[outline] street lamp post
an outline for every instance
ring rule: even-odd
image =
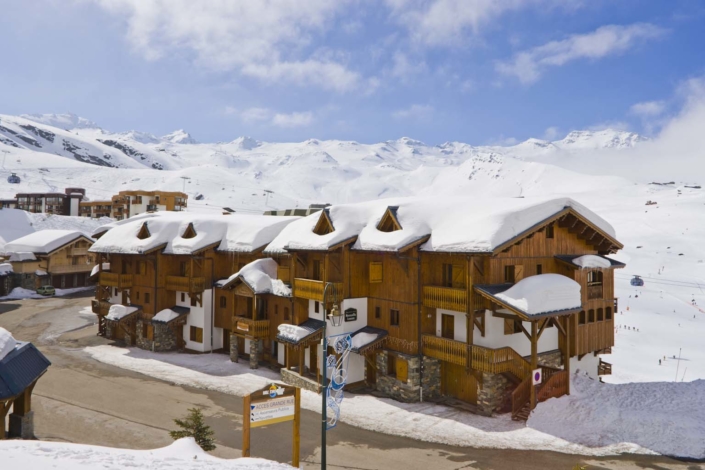
[[[334,326],[339,326],[342,317],[339,313],[337,305],[333,304],[330,315],[326,315],[327,297],[329,288],[333,289],[334,299],[336,303],[338,294],[334,284],[329,282],[325,285],[323,293],[324,327],[323,325],[322,349],[321,360],[322,364],[321,383],[322,408],[321,439],[321,470],[326,470],[326,444],[327,422],[327,402],[328,398],[327,387],[327,368],[328,362],[327,351],[328,347],[327,338],[327,320],[329,316]]]

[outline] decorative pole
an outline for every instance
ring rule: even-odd
[[[327,389],[326,385],[327,367],[327,342],[326,329],[327,325],[326,310],[326,300],[328,288],[331,283],[326,283],[323,293],[323,312],[324,324],[323,329],[321,362],[322,366],[321,377],[322,414],[321,433],[321,470],[326,470],[326,443],[327,421]]]

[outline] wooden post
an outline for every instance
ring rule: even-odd
[[[243,419],[242,434],[243,438],[242,453],[242,457],[250,457],[250,434],[251,430],[250,407],[250,396],[248,393],[243,399],[244,412],[243,413]]]
[[[572,315],[565,317],[565,340],[564,365],[564,369],[567,374],[566,390],[566,394],[569,395],[570,393],[570,335],[570,325],[572,322]]]
[[[531,323],[531,366],[532,372],[537,369],[538,365],[537,348],[537,324],[534,320]],[[530,391],[530,396],[531,410],[535,409],[536,403],[536,389],[533,383],[533,376],[532,378],[532,383]]]
[[[293,433],[292,466],[299,469],[300,457],[300,389],[297,387],[295,390],[295,413],[294,418]]]
[[[5,420],[8,412],[13,403],[13,399],[9,399],[4,402],[0,402],[0,440],[4,440],[6,435]]]
[[[299,351],[299,375],[304,376],[304,372],[305,358],[304,360],[305,354],[305,348],[300,346]]]

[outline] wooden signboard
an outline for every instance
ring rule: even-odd
[[[270,425],[293,420],[293,435],[292,466],[299,468],[300,434],[300,389],[289,385],[271,384],[243,398],[243,436],[242,457],[250,457],[250,436],[251,428]]]

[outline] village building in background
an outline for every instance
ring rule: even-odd
[[[262,363],[281,371],[283,381],[312,390],[319,391],[322,335],[351,334],[353,347],[346,370],[348,387],[379,392],[401,401],[437,400],[458,404],[483,415],[510,411],[515,419],[524,419],[538,402],[570,392],[570,373],[579,371],[596,379],[612,368],[599,357],[614,345],[614,316],[617,311],[613,271],[625,265],[605,256],[622,249],[610,224],[570,198],[534,201],[528,199],[456,200],[401,198],[395,200],[331,206],[303,218],[235,215],[147,214],[135,220],[113,223],[94,235],[100,238],[90,251],[98,254],[99,284],[93,309],[101,317],[101,335],[153,350],[222,351],[236,361],[245,357],[254,369]]]

